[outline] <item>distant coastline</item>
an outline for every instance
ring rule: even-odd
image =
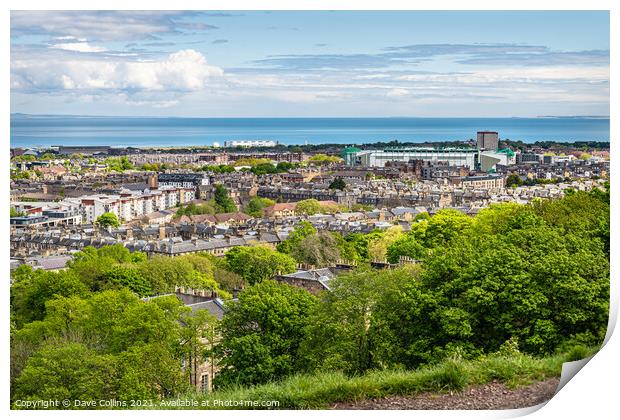
[[[279,117],[275,116],[263,117],[221,117],[189,116],[143,116],[121,115],[91,115],[69,114],[39,114],[21,113],[11,113],[11,118],[17,117],[34,118],[98,118],[121,119],[130,119],[132,118],[139,119],[143,118],[148,119],[472,119],[476,118],[493,119],[504,119],[508,118],[515,119],[535,119],[554,118],[577,119],[609,119],[610,115],[568,115],[564,116],[560,115],[518,116],[473,117],[460,116],[452,117],[409,116],[383,116],[365,117],[341,116],[337,117],[325,116],[321,116],[309,117],[301,116]]]
[[[610,141],[609,119],[601,116],[568,117],[552,116],[533,118],[512,117],[474,118],[405,117],[349,118],[224,118],[162,117],[124,117],[11,114],[10,147],[48,147],[54,145],[111,145],[119,147],[206,146],[238,139],[275,140],[284,145],[325,144],[360,144],[395,141],[421,143],[425,142],[464,141],[474,138],[478,130],[498,131],[502,139],[519,140],[529,143],[537,141]]]

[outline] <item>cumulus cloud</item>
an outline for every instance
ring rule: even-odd
[[[158,60],[132,61],[119,57],[115,60],[108,58],[104,60],[91,56],[87,58],[77,59],[68,57],[51,59],[43,61],[22,57],[11,62],[11,85],[13,89],[36,90],[50,90],[61,89],[151,91],[193,91],[203,89],[210,78],[223,76],[223,69],[208,64],[206,58],[200,53],[191,49],[178,51]]]

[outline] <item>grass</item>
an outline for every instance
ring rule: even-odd
[[[471,360],[448,359],[434,366],[411,371],[401,370],[372,371],[362,376],[349,377],[339,372],[320,373],[312,375],[296,375],[277,382],[251,387],[233,387],[207,394],[197,393],[186,395],[181,399],[193,399],[199,401],[241,401],[279,401],[278,409],[321,409],[337,402],[357,401],[375,397],[381,397],[393,395],[408,395],[428,391],[435,392],[458,391],[470,385],[483,384],[496,379],[510,387],[526,385],[532,382],[561,375],[562,363],[591,355],[595,349],[580,348],[545,358],[535,358],[519,353],[508,355],[494,354]],[[242,408],[247,409],[253,407],[224,407],[211,405],[203,408]],[[255,407],[264,409],[270,407]]]

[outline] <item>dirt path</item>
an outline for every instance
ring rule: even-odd
[[[537,405],[552,398],[559,382],[559,378],[551,378],[544,381],[534,383],[529,386],[511,389],[496,381],[483,385],[472,386],[459,393],[424,393],[413,396],[394,396],[370,399],[357,402],[339,403],[333,405],[331,409],[354,409],[371,410],[378,409],[385,410],[389,409],[430,410],[474,409],[507,409],[522,408]]]

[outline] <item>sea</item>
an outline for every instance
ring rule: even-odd
[[[489,118],[243,118],[114,117],[30,115],[12,113],[10,127],[10,144],[12,148],[29,148],[62,145],[110,145],[116,147],[167,147],[224,145],[226,140],[273,140],[286,145],[319,144],[336,144],[351,145],[398,140],[402,142],[433,142],[475,139],[477,131],[497,131],[501,139],[519,140],[529,143],[537,141],[610,141],[610,123],[608,118],[596,117]]]

